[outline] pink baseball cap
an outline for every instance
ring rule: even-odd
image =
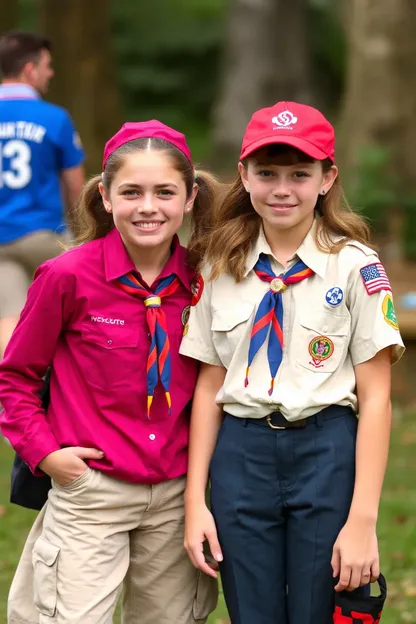
[[[171,128],[156,120],[151,120],[144,122],[127,122],[121,128],[105,145],[102,166],[103,170],[108,159],[111,154],[122,145],[133,140],[143,138],[157,138],[162,139],[172,144],[180,150],[184,154],[192,165],[192,162],[190,150],[187,144],[185,135]]]
[[[317,160],[322,160],[329,158],[334,163],[335,143],[334,128],[326,118],[316,108],[293,102],[278,102],[274,106],[262,109],[254,113],[246,129],[242,145],[240,160],[247,158],[252,153],[266,145],[277,144],[285,144],[298,149]]]

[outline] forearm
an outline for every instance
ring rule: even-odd
[[[350,517],[359,518],[373,522],[377,521],[379,505],[388,456],[391,422],[391,405],[389,397],[374,397],[360,404],[360,413],[356,449],[356,474],[354,492],[350,512]]]
[[[215,403],[215,398],[221,384],[213,383],[206,375],[200,374],[194,395],[191,419],[187,483],[185,497],[185,502],[204,502],[211,458],[214,450],[222,420],[222,408]],[[218,373],[221,377],[222,370],[218,367]],[[222,377],[226,376],[224,371]]]

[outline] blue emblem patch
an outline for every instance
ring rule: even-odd
[[[328,290],[325,297],[328,304],[332,306],[333,307],[340,305],[343,299],[343,292],[341,288],[336,286]]]

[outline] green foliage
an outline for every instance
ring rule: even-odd
[[[39,0],[19,0],[19,28],[26,30],[37,30],[38,22],[37,18],[38,14]]]
[[[127,119],[140,119],[157,118],[180,129],[196,140],[189,142],[198,159],[205,150],[212,107],[217,90],[222,43],[224,36],[226,4],[225,0],[172,0],[155,0],[149,3],[139,3],[135,0],[124,0],[123,3],[112,1],[114,32],[114,45],[117,59],[118,77]]]
[[[351,204],[369,218],[376,232],[384,232],[386,228],[386,214],[394,205],[396,197],[395,193],[396,181],[394,177],[389,171],[391,156],[389,150],[376,146],[370,146],[360,151],[358,155],[356,167],[354,173],[354,180],[347,180],[346,189],[348,198]]]
[[[312,54],[312,62],[315,78],[322,101],[321,105],[329,111],[337,113],[341,95],[343,91],[347,51],[344,29],[341,23],[340,14],[339,0],[309,0],[308,29]]]
[[[404,254],[409,259],[416,260],[416,195],[406,190],[397,174],[392,173],[392,155],[388,149],[377,146],[372,146],[364,149],[359,153],[354,174],[354,181],[347,182],[346,188],[349,201],[354,208],[362,212],[370,221],[375,232],[385,234],[387,229],[387,221],[390,211],[400,211],[403,215],[403,236]]]

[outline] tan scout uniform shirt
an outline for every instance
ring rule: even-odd
[[[284,320],[283,325],[284,344],[282,362],[276,376],[273,395],[268,394],[271,378],[267,356],[267,339],[255,357],[250,369],[248,386],[244,387],[251,330],[258,305],[269,287],[268,283],[261,281],[252,269],[261,253],[268,254],[274,272],[277,276],[285,270],[276,260],[262,231],[247,260],[246,278],[238,285],[231,276],[224,274],[214,282],[208,281],[209,269],[203,272],[205,284],[201,299],[191,310],[188,327],[180,348],[181,353],[209,364],[223,366],[227,371],[224,383],[216,398],[226,412],[238,417],[262,417],[279,409],[288,420],[295,420],[310,416],[333,404],[352,406],[357,411],[354,366],[371,359],[381,349],[392,346],[392,361],[396,362],[405,350],[398,328],[390,291],[384,290],[368,295],[360,269],[379,261],[376,252],[357,242],[350,242],[337,254],[328,254],[320,251],[315,244],[315,223],[286,269],[300,258],[316,275],[287,288],[283,293]],[[368,289],[375,285],[370,271],[365,274]]]

